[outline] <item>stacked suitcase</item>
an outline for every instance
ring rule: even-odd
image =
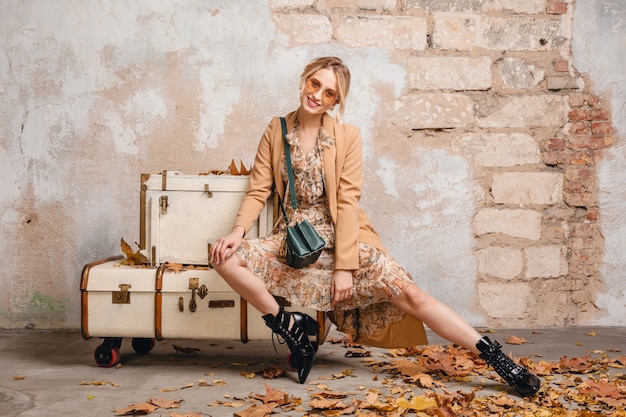
[[[119,256],[104,259],[84,265],[81,280],[81,327],[83,338],[101,337],[104,341],[95,349],[94,357],[97,364],[102,367],[115,366],[119,361],[122,338],[132,338],[132,348],[139,353],[148,353],[158,341],[168,338],[201,339],[239,339],[243,342],[271,339],[271,331],[265,325],[260,312],[246,302],[211,268],[208,256],[211,243],[230,232],[237,211],[248,187],[248,175],[186,175],[179,171],[165,171],[158,174],[144,174],[141,178],[140,207],[140,250],[146,262],[140,265],[129,265]],[[271,199],[247,237],[264,236],[271,232],[275,216]],[[322,344],[330,327],[324,313],[300,307],[294,307],[318,319],[320,326],[318,344]]]

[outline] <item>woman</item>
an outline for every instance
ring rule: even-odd
[[[214,267],[233,289],[262,313],[268,327],[285,339],[291,352],[291,364],[298,370],[299,382],[303,384],[315,360],[315,349],[309,340],[316,337],[319,325],[310,317],[301,313],[284,311],[273,296],[283,297],[294,304],[327,312],[339,330],[352,334],[357,341],[383,346],[391,344],[409,346],[425,341],[422,322],[442,337],[471,351],[487,361],[511,385],[524,397],[538,392],[540,380],[502,353],[500,345],[481,335],[452,310],[420,289],[409,275],[385,250],[377,233],[360,206],[362,175],[361,136],[358,128],[340,122],[350,84],[350,72],[339,58],[325,57],[314,60],[306,66],[301,76],[299,108],[286,116],[298,208],[294,211],[286,204],[291,222],[307,218],[324,239],[326,246],[320,258],[313,264],[303,269],[293,269],[286,264],[282,253],[286,226],[282,220],[274,234],[264,238],[244,239],[274,189],[284,201],[288,196],[287,177],[281,124],[278,117],[272,120],[261,138],[250,177],[250,187],[243,201],[231,233],[212,244],[211,259]],[[338,105],[336,119],[327,114]],[[406,332],[406,323],[412,323],[412,332]]]

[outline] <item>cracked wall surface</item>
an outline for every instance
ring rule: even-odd
[[[226,168],[232,159],[251,165],[260,135],[271,117],[296,109],[300,69],[312,58],[324,55],[340,55],[351,68],[353,80],[344,120],[362,129],[365,183],[362,202],[391,252],[423,288],[451,306],[474,325],[534,327],[561,325],[623,325],[626,321],[624,272],[626,267],[623,170],[626,165],[623,144],[626,121],[624,104],[626,64],[624,56],[626,6],[621,0],[533,1],[365,0],[176,1],[46,2],[0,0],[0,184],[0,248],[6,259],[0,271],[0,327],[74,328],[80,321],[79,281],[82,268],[88,262],[120,253],[119,241],[138,242],[140,174],[176,170],[191,174]]]

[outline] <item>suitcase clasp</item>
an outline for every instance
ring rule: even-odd
[[[209,184],[204,184],[204,192],[206,193],[208,198],[212,198],[212,193],[209,188]]]
[[[131,304],[130,298],[130,294],[129,290],[132,286],[129,284],[119,284],[120,291],[112,291],[112,304]]]
[[[189,309],[192,313],[196,311],[197,305],[195,298],[196,294],[196,290],[198,290],[199,286],[199,278],[195,277],[191,277],[193,278],[189,278],[189,287],[192,291],[191,299],[189,303]]]
[[[161,196],[159,200],[160,202],[160,210],[161,214],[167,214],[168,200],[168,196]]]

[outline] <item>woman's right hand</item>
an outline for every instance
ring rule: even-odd
[[[244,233],[245,232],[241,226],[236,226],[231,233],[217,240],[212,244],[210,254],[210,260],[212,265],[218,265],[222,264],[238,249],[242,242]]]

